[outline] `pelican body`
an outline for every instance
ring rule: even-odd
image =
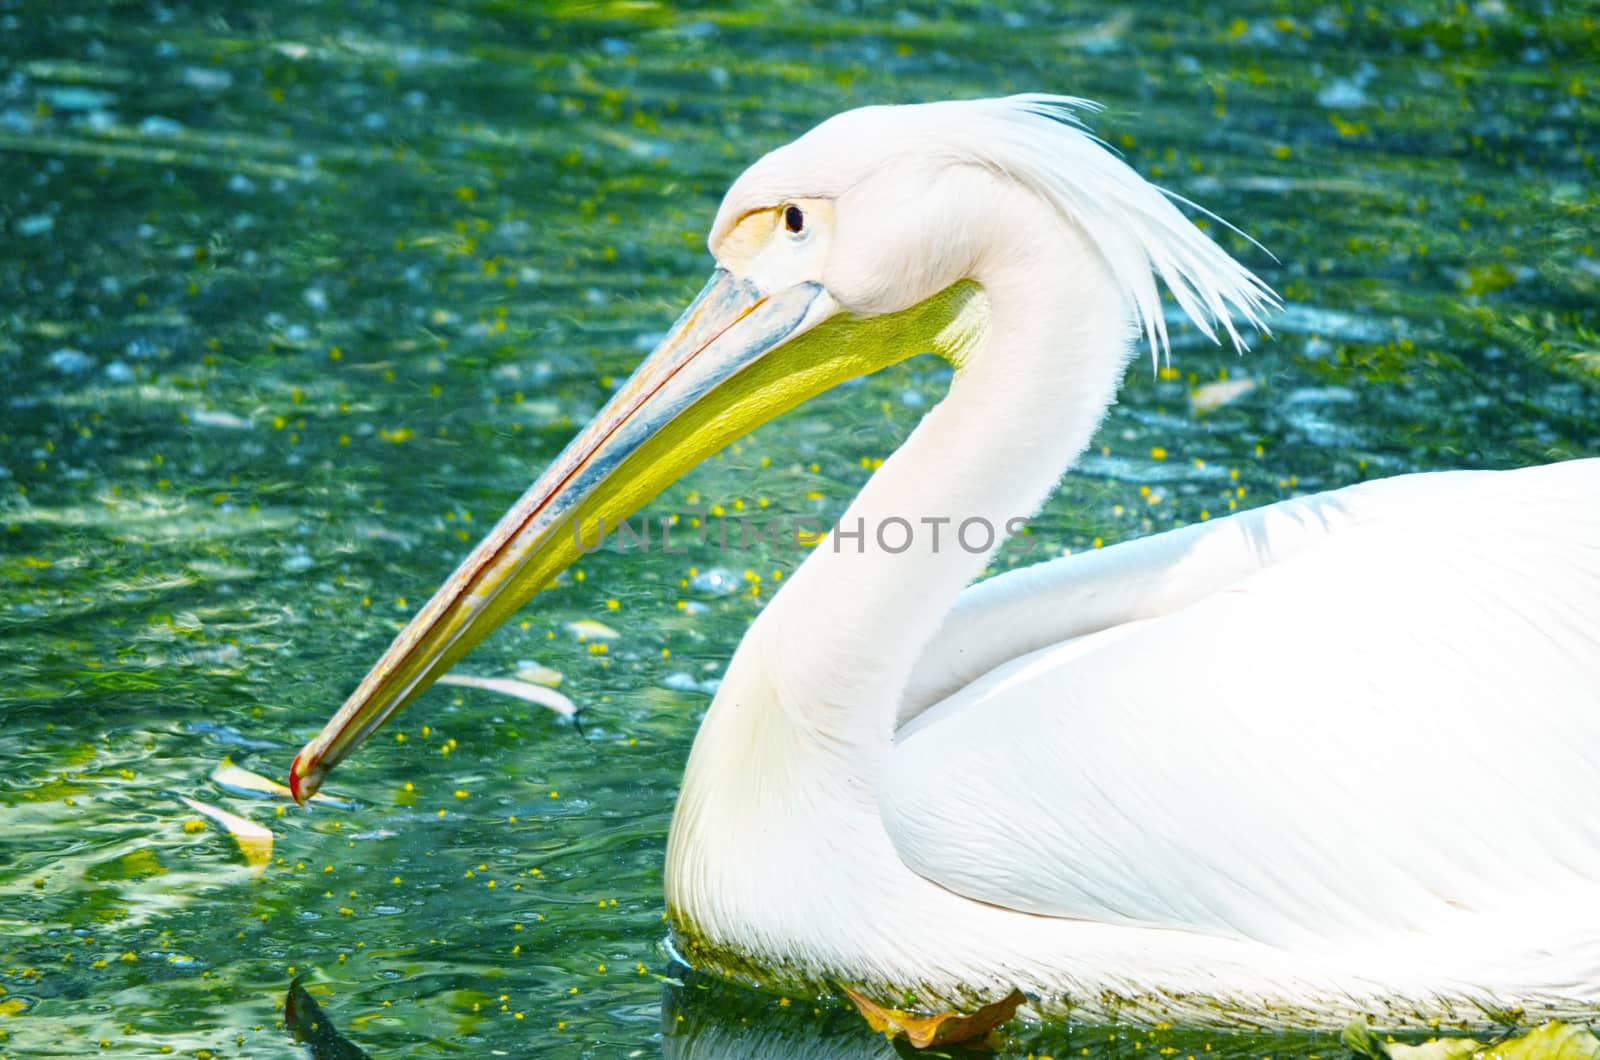
[[[1507,1008],[1569,1014],[1600,1009],[1600,459],[1510,471],[1415,474],[1297,499],[974,582],[994,554],[872,534],[816,547],[746,632],[696,737],[669,836],[665,894],[677,947],[697,967],[766,984],[970,1009],[1021,988],[1037,1011],[1123,1019],[1328,1025],[1362,1013],[1388,1023],[1426,1015],[1471,1024]],[[1083,100],[1026,96],[849,111],[757,161],[728,191],[709,234],[715,273],[664,341],[423,608],[290,769],[298,797],[577,556],[583,533],[626,517],[711,453],[821,390],[914,355],[931,352],[955,366],[949,391],[852,501],[840,525],[1010,525],[1037,510],[1090,440],[1142,335],[1155,357],[1167,346],[1157,277],[1198,328],[1243,347],[1239,326],[1260,328],[1275,296],[1078,123]]]

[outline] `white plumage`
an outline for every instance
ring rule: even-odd
[[[1330,1022],[1385,1002],[1471,1021],[1489,1004],[1576,1009],[1600,1000],[1600,460],[1513,472],[1412,475],[1301,499],[1001,576],[962,592],[987,558],[919,541],[909,553],[818,547],[748,633],[696,741],[669,847],[668,904],[703,964],[766,963],[787,974],[970,1003],[1021,985],[1047,1009],[1071,1006],[1113,1016]],[[850,112],[757,163],[729,194],[718,219],[740,216],[750,203],[828,193],[839,203],[835,239],[888,249],[821,274],[841,305],[914,302],[952,279],[974,278],[989,297],[989,318],[948,395],[864,489],[840,523],[983,517],[995,525],[1034,512],[1097,425],[1140,327],[1156,350],[1165,342],[1151,272],[1161,273],[1197,324],[1257,319],[1271,295],[1145,183],[1078,129],[1049,119],[1071,101],[1028,98]],[[961,263],[959,274],[918,277],[928,260]]]

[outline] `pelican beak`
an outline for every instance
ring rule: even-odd
[[[330,770],[583,553],[597,546],[602,525],[616,527],[698,463],[755,428],[821,391],[924,350],[943,349],[936,336],[971,331],[950,326],[974,300],[972,284],[956,285],[919,306],[891,316],[856,318],[841,314],[833,298],[816,282],[765,292],[720,267],[658,347],[416,614],[324,728],[299,752],[291,767],[289,787],[301,803],[317,790]]]

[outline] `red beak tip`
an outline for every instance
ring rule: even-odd
[[[302,777],[299,768],[301,755],[297,754],[291,766],[288,781],[288,786],[292,796],[297,804],[304,804],[305,798],[301,790]]]

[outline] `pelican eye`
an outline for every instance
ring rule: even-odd
[[[803,211],[796,205],[788,205],[784,212],[784,221],[786,229],[792,233],[798,234],[804,229],[805,219]]]

